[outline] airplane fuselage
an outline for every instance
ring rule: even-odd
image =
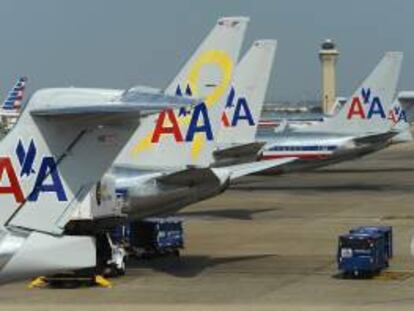
[[[146,217],[172,214],[189,205],[206,199],[216,195],[223,191],[228,187],[228,183],[222,181],[210,171],[204,170],[197,170],[196,175],[189,180],[181,179],[178,176],[178,181],[170,182],[161,178],[165,174],[170,175],[174,173],[170,172],[154,172],[129,169],[129,172],[125,169],[115,169],[116,188],[118,193],[125,195],[124,199],[126,204],[123,205],[122,212],[128,215],[128,219],[141,219]],[[136,176],[131,178],[131,174]]]
[[[263,173],[284,173],[301,170],[313,169],[340,162],[354,159],[387,147],[391,141],[387,138],[380,138],[364,143],[358,143],[358,137],[347,135],[312,133],[290,132],[270,135],[258,135],[258,140],[267,142],[263,149],[261,160],[266,160],[277,159],[287,157],[295,157],[299,159],[274,169],[267,170]]]

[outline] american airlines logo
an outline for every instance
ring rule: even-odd
[[[213,134],[210,120],[207,107],[205,103],[200,103],[193,108],[193,110],[189,110],[185,108],[181,108],[176,116],[173,110],[169,109],[162,111],[159,115],[152,135],[151,142],[154,143],[158,143],[163,136],[168,135],[173,137],[176,142],[193,142],[197,134],[204,135],[208,141],[213,140]],[[179,120],[186,117],[189,117],[189,125],[187,130],[183,132],[182,124]],[[190,96],[193,94],[189,85],[186,86],[185,95]],[[183,96],[181,89],[178,85],[176,92],[176,96]]]
[[[234,87],[232,87],[226,101],[225,111],[223,113],[221,119],[223,127],[236,127],[239,121],[243,120],[247,122],[250,126],[254,126],[255,124],[248,102],[245,97],[240,97],[235,101],[236,93]],[[234,113],[230,119],[228,111],[231,110],[234,109]]]
[[[405,111],[400,107],[395,107],[389,110],[387,114],[385,109],[379,96],[373,96],[370,88],[362,88],[360,96],[353,97],[352,100],[351,105],[348,111],[347,118],[350,119],[358,118],[366,120],[372,119],[376,117],[384,120],[389,119],[395,124],[399,122],[407,122],[407,117]]]
[[[41,156],[37,162],[38,157],[38,153],[35,141],[32,138],[26,146],[22,140],[20,138],[15,149],[16,156],[20,166],[20,171],[19,178],[12,160],[9,156],[0,157],[0,195],[12,195],[17,203],[22,203],[26,200],[36,202],[41,195],[47,194],[54,194],[58,201],[68,201],[66,193],[59,172],[57,168],[57,164],[53,156]],[[25,195],[21,185],[22,179],[29,180],[35,178],[31,191]],[[36,167],[36,162],[41,164]]]
[[[26,176],[30,176],[30,175],[35,173],[35,170],[33,168],[34,162],[36,155],[37,151],[33,140],[32,139],[26,151],[25,147],[20,139],[16,148],[16,154],[21,167],[20,176],[21,177]]]
[[[362,88],[360,96],[356,96],[352,98],[352,100],[347,116],[348,119],[358,118],[363,119],[371,119],[376,116],[382,119],[386,119],[386,116],[383,105],[379,97],[373,95],[370,88]]]

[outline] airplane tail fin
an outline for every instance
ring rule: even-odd
[[[7,111],[18,110],[21,108],[21,104],[23,99],[27,81],[28,81],[27,77],[20,77],[16,82],[13,88],[9,92],[7,97],[4,101],[2,105],[2,109]]]
[[[237,60],[238,52],[234,47],[241,46],[247,26],[250,18],[244,17],[224,17],[219,19],[214,27],[179,72],[178,74],[171,82],[165,90],[165,93],[171,95],[195,96],[202,98],[210,94],[211,90],[217,88],[217,86],[225,87],[221,80],[231,80],[231,70],[234,65],[234,60]]]
[[[392,130],[399,133],[391,139],[392,143],[399,143],[412,142],[413,138],[411,131],[409,120],[407,112],[403,107],[400,102],[400,101],[397,97],[394,101],[393,108],[389,114],[389,118],[393,125]]]
[[[388,52],[376,67],[336,115],[326,119],[319,124],[307,127],[304,131],[321,132],[335,132],[345,134],[362,135],[366,135],[385,132],[389,131],[393,125],[389,120],[389,116],[393,108],[393,101],[396,94],[396,90],[400,72],[403,55],[401,52]]]
[[[263,106],[271,72],[273,67],[277,45],[277,41],[273,40],[260,40],[253,43],[252,47],[244,56],[237,66],[235,73],[233,85],[227,100],[226,107],[222,115],[222,128],[220,132],[218,142],[221,144],[228,144],[249,143],[254,141],[257,131],[258,123]]]
[[[127,102],[117,101],[115,97],[105,95],[94,90],[69,88],[71,89],[48,89],[39,91],[34,94],[13,130],[4,137],[0,146],[0,175],[2,179],[0,186],[0,205],[3,207],[0,214],[0,224],[7,228],[15,228],[57,234],[61,234],[74,208],[84,197],[112,163],[118,153],[138,126],[140,118],[149,111],[154,111],[171,107],[175,108],[193,102],[189,99],[141,94],[141,98]]]
[[[146,118],[116,162],[119,165],[151,168],[174,168],[185,167],[189,165],[205,165],[210,163],[220,125],[220,117],[233,77],[234,67],[237,61],[249,19],[245,17],[228,17],[219,19],[214,27],[190,59],[184,66],[166,89],[165,94],[200,98],[204,101],[191,109],[182,108],[176,111],[170,110],[164,111],[157,115]]]
[[[398,94],[398,99],[401,105],[407,119],[408,123],[413,123],[414,121],[414,92],[412,91],[403,91]]]
[[[119,101],[120,92],[114,91],[112,95],[101,91],[71,88],[73,89],[49,89],[36,92],[23,111],[16,125],[3,139],[0,145],[0,204],[2,208],[0,214],[0,284],[17,279],[94,267],[96,263],[96,243],[92,236],[75,236],[63,235],[64,227],[71,217],[73,210],[85,197],[92,187],[108,168],[139,123],[140,117],[152,111],[189,104],[189,99],[167,97],[162,95],[144,94],[133,101]]]

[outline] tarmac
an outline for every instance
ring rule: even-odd
[[[414,260],[409,247],[414,234],[414,144],[397,145],[359,160],[340,164],[316,171],[305,172],[279,176],[255,176],[243,179],[225,193],[215,198],[191,206],[181,212],[180,216],[185,220],[186,246],[180,259],[173,257],[147,261],[129,261],[126,277],[113,279],[113,288],[41,289],[27,289],[28,282],[10,284],[0,287],[0,310],[135,310],[139,308],[145,310],[201,310],[208,309],[225,310],[230,309],[245,310],[412,310],[414,303]],[[395,254],[388,271],[380,277],[372,279],[343,279],[338,276],[336,257],[337,237],[355,225],[383,224],[393,226],[394,232]]]

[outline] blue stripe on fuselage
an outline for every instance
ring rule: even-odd
[[[339,146],[331,145],[325,146],[321,145],[317,145],[299,146],[285,146],[281,145],[283,146],[273,146],[265,150],[270,151],[335,151],[338,147]]]

